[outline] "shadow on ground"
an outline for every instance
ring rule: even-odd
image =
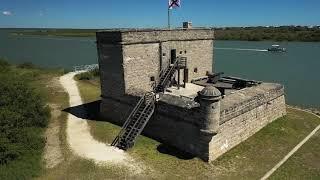
[[[80,105],[67,108],[62,111],[67,112],[79,118],[88,120],[97,121],[105,121],[107,120],[100,118],[99,113],[99,109],[101,101],[102,100],[97,100],[99,101],[96,101]],[[176,148],[166,144],[161,144],[157,147],[157,151],[161,153],[177,157],[178,158],[184,160],[189,160],[194,158],[195,156],[189,153],[181,151]],[[111,123],[120,126],[122,125],[111,121],[107,121]],[[157,140],[157,139],[151,137],[144,134],[144,136]]]
[[[185,152],[182,151],[177,149],[177,148],[164,144],[160,144],[157,148],[158,152],[169,155],[174,156],[180,159],[185,160],[189,160],[195,158],[196,156],[189,153]]]
[[[67,112],[79,118],[84,119],[90,120],[101,121],[99,117],[99,108],[101,100],[97,100],[99,101],[96,101],[80,105],[67,108],[62,111]]]

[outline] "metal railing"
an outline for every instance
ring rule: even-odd
[[[129,116],[127,118],[125,122],[122,127],[122,128],[119,133],[117,137],[115,138],[111,144],[111,146],[115,146],[118,142],[119,138],[124,134],[126,129],[131,121],[130,120],[133,116],[138,110],[142,103],[144,103],[145,96],[146,95],[142,96],[134,108],[131,112]]]
[[[171,69],[167,72],[169,73],[165,73],[160,76],[160,80],[163,76],[165,76],[162,82],[159,82],[159,85],[163,86],[165,88],[168,84],[169,80],[172,76],[172,72],[175,71],[175,70],[177,66],[179,61],[177,60],[173,63],[175,64],[171,64],[166,68],[170,68]],[[165,71],[167,71],[166,69]]]
[[[99,65],[97,64],[92,64],[88,65],[84,65],[74,66],[73,67],[74,72],[85,71],[91,71],[95,69],[98,69],[99,67]]]
[[[124,124],[123,125],[121,130],[118,135],[113,141],[111,144],[111,146],[116,146],[122,136],[123,136],[127,129],[129,124],[131,123],[131,120],[137,112],[142,105],[143,104],[145,104],[146,105],[138,119],[136,123],[135,121],[135,125],[138,122],[141,117],[140,117],[149,105],[154,106],[155,100],[155,95],[153,92],[149,92],[142,96],[130,114],[127,118]],[[129,132],[128,136],[130,134]],[[155,107],[151,107],[153,108]],[[152,99],[149,99],[150,98]]]
[[[178,68],[181,68],[182,69],[187,67],[187,57],[179,57],[177,58],[178,64]]]

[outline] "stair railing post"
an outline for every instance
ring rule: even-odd
[[[139,116],[139,117],[134,124],[125,138],[126,140],[127,138],[132,132],[134,128],[141,118],[143,114],[143,113],[146,109],[148,106],[149,105],[146,105]]]
[[[139,107],[143,101],[143,98],[145,97],[140,98],[140,99],[135,107],[131,112],[129,116],[127,118],[121,129],[119,133],[112,143],[115,147],[117,145],[120,139],[124,133],[126,128],[130,122],[130,120],[133,114],[135,114],[136,110],[137,112],[137,107]]]

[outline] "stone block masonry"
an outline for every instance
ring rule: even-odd
[[[192,79],[205,76],[207,72],[211,72],[213,67],[213,47],[214,31],[211,29],[186,29],[164,30],[159,29],[157,30],[118,30],[97,32],[97,45],[99,57],[99,64],[101,71],[102,93],[102,97],[110,97],[120,99],[125,95],[140,96],[152,89],[153,77],[156,82],[159,82],[158,76],[160,71],[166,68],[170,63],[172,55],[177,56],[182,56],[187,57],[188,78],[187,82],[190,82]]]
[[[160,101],[158,102],[156,111],[153,117],[149,122],[142,133],[161,142],[175,147],[181,150],[195,155],[206,161],[212,161],[251,136],[269,123],[286,114],[286,109],[283,86],[278,84],[266,83],[262,84],[251,88],[246,88],[224,97],[221,101],[219,124],[217,132],[205,134],[201,131],[204,126],[211,126],[206,123],[204,118],[208,115],[200,109],[201,104],[192,100],[170,95],[163,95]],[[118,124],[122,124],[125,120],[125,113],[129,114],[134,105],[134,101],[120,101],[108,100],[108,105],[101,103],[102,114],[108,119]]]
[[[221,125],[220,128],[219,133],[212,137],[212,139],[209,145],[209,161],[213,161],[218,157],[254,134],[271,122],[285,115],[286,113],[286,108],[284,95],[282,95],[263,103],[265,104],[256,103],[257,106],[250,109],[246,109],[243,113],[236,116]]]
[[[201,110],[201,104],[192,101],[177,97],[171,97],[167,96],[160,101],[155,118],[150,121],[144,132],[147,135],[182,150],[196,155],[206,161],[212,161],[251,136],[269,123],[286,114],[286,109],[283,86],[278,84],[266,83],[254,87],[243,89],[221,99],[219,126],[217,132],[215,132],[214,122],[208,122],[204,118],[208,117],[208,113]],[[217,117],[209,116],[210,120]],[[235,97],[239,98],[233,101]],[[217,109],[216,105],[212,106]],[[211,129],[210,125],[214,125]]]
[[[284,92],[284,88],[281,84],[263,83],[238,90],[232,88],[231,93],[222,97],[220,91],[213,86],[205,87],[199,92],[193,92],[194,96],[187,98],[168,93],[159,93],[160,99],[157,103],[155,111],[142,133],[165,144],[173,146],[180,150],[193,154],[206,161],[212,161],[251,136],[269,123],[285,115],[286,111]],[[147,92],[152,91],[152,85],[159,82],[159,73],[169,65],[178,56],[187,57],[187,65],[183,72],[183,80],[188,84],[194,79],[206,76],[208,72],[212,72],[214,64],[213,55],[214,33],[212,29],[178,29],[172,30],[148,29],[146,30],[117,30],[97,32],[97,43],[101,84],[101,96],[100,115],[115,124],[122,125],[142,95]]]

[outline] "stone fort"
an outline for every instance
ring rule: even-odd
[[[206,161],[212,161],[249,137],[274,120],[285,115],[286,111],[284,92],[284,87],[280,84],[260,82],[229,76],[214,72],[214,30],[206,28],[183,28],[179,29],[144,29],[110,30],[100,31],[96,33],[101,83],[101,96],[100,113],[102,117],[116,124],[122,125],[122,130],[111,144],[125,150],[133,146],[137,136],[141,133],[157,140],[164,144],[172,146],[184,152],[190,153]]]

